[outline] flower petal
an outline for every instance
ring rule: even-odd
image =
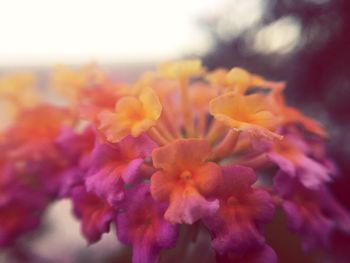
[[[155,202],[152,198],[149,192],[149,185],[141,184],[133,188],[127,190],[124,205],[125,211],[117,216],[116,222],[117,234],[119,240],[124,243],[133,247],[133,253],[132,258],[133,262],[145,263],[152,262],[158,262],[160,252],[162,248],[168,248],[174,245],[177,237],[177,227],[165,221],[163,217],[164,211],[164,206]]]
[[[87,192],[83,187],[77,187],[73,189],[72,195],[72,199],[74,208],[74,212],[77,217],[81,219],[81,226],[82,232],[89,242],[90,243],[94,243],[100,240],[102,234],[108,232],[110,223],[115,215],[114,211],[106,202],[95,195]]]
[[[154,173],[151,178],[151,191],[152,195],[155,200],[160,202],[169,200],[170,194],[174,188],[175,184],[175,183],[174,179],[169,176],[165,173],[161,171],[157,171],[159,172]]]
[[[195,182],[196,186],[201,194],[207,195],[211,195],[212,194],[216,191],[218,186],[220,183],[222,178],[221,167],[217,165],[218,164],[212,162],[208,162],[198,168],[195,172],[197,176],[195,176]]]
[[[156,168],[160,168],[166,171],[179,171],[194,168],[201,164],[208,158],[209,158],[212,152],[209,144],[206,140],[196,139],[179,139],[171,144],[155,149],[152,154],[153,164]]]
[[[208,201],[193,188],[189,187],[185,189],[180,189],[172,194],[169,207],[166,211],[165,215],[165,219],[172,223],[182,223],[191,224],[203,217],[214,214],[218,210],[219,206],[218,200]]]

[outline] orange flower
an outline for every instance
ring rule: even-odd
[[[62,127],[68,126],[68,127],[73,125],[75,120],[70,111],[64,108],[54,106],[46,104],[42,104],[33,108],[23,111],[18,117],[15,123],[10,126],[6,132],[6,136],[11,139],[11,141],[19,144],[23,144],[31,142],[36,142],[42,140],[48,141],[52,140],[58,136],[60,132]]]
[[[264,96],[260,94],[255,94],[246,96],[239,94],[231,93],[227,93],[212,100],[209,105],[209,111],[217,120],[238,131],[246,131],[255,137],[266,137],[271,139],[276,138],[281,138],[281,136],[270,131],[278,122],[278,118],[268,111],[268,107]]]
[[[126,95],[131,95],[132,89],[121,84],[116,84],[112,85],[105,85],[94,88],[83,89],[79,95],[79,99],[72,109],[77,109],[81,118],[93,122],[96,126],[100,126],[99,125],[98,115],[103,111],[108,110],[113,110],[117,101],[122,97]],[[128,90],[129,93],[123,92]]]
[[[99,128],[110,142],[118,142],[125,137],[130,134],[134,137],[137,137],[151,128],[156,122],[160,116],[162,109],[162,107],[156,94],[151,88],[144,88],[140,93],[138,97],[132,96],[125,96],[119,99],[115,106],[115,112],[105,111],[99,115],[100,124]]]
[[[203,217],[213,213],[218,209],[218,200],[207,200],[216,189],[221,180],[221,168],[215,163],[206,161],[212,155],[211,149],[207,141],[196,139],[180,139],[172,143],[154,150],[152,154],[153,163],[154,167],[162,169],[151,176],[151,191],[153,198],[157,201],[166,201],[170,203],[165,213],[165,219],[173,223],[186,223],[190,224]]]

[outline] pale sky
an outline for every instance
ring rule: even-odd
[[[0,0],[0,66],[27,65],[49,65],[57,63],[83,63],[88,61],[95,60],[100,63],[116,63],[146,61],[154,61],[175,58],[192,51],[199,52],[206,50],[210,45],[205,33],[199,30],[196,24],[197,19],[204,14],[215,14],[228,0],[89,0]]]

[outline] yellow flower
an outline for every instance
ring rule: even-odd
[[[67,98],[70,102],[75,103],[79,100],[79,96],[83,88],[92,87],[105,82],[106,78],[105,74],[97,68],[96,64],[89,64],[77,70],[73,70],[63,65],[57,65],[52,76],[52,83],[57,93],[65,98]]]
[[[204,73],[204,69],[200,60],[183,60],[178,62],[170,63],[164,63],[160,65],[158,71],[161,76],[166,77],[172,79],[180,79],[193,76],[197,76],[202,74]]]
[[[238,67],[234,67],[229,71],[225,69],[219,69],[212,72],[207,75],[206,79],[212,84],[226,89],[229,91],[234,91],[242,94],[250,87],[254,86],[258,86],[264,83],[262,78],[256,75],[252,74],[247,71],[243,69]]]
[[[149,71],[147,71],[143,73],[136,82],[135,85],[135,86],[140,87],[153,86],[153,85],[156,80],[157,74],[155,72]]]
[[[21,111],[36,106],[39,102],[39,96],[35,88],[35,79],[33,75],[24,73],[17,73],[4,76],[0,80],[0,119],[1,121],[0,125],[0,129],[3,129],[12,123],[16,118]]]
[[[115,112],[105,111],[99,115],[100,124],[99,128],[105,135],[108,141],[113,142],[117,142],[121,140],[125,137],[131,134],[133,137],[137,137],[151,128],[156,122],[160,116],[162,109],[162,107],[156,94],[151,88],[143,88],[138,97],[132,96],[126,96],[119,99],[115,106]]]
[[[278,138],[282,137],[270,131],[269,130],[274,128],[278,122],[278,118],[268,111],[268,105],[266,105],[266,100],[264,96],[260,94],[256,94],[244,96],[244,95],[233,93],[227,93],[212,100],[209,105],[209,111],[217,120],[238,131],[246,131],[256,137]]]
[[[35,79],[33,75],[24,73],[14,74],[8,75],[0,79],[0,99],[14,104],[18,107],[32,107],[38,103],[39,97],[34,87],[35,85]]]
[[[227,74],[226,78],[228,83],[235,84],[241,86],[248,86],[252,84],[252,77],[250,73],[245,70],[241,68],[235,67],[236,68],[232,68]]]

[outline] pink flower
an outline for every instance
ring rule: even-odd
[[[118,239],[126,245],[131,245],[133,249],[132,262],[135,263],[149,263],[158,262],[160,252],[162,248],[169,248],[174,245],[177,237],[177,227],[167,222],[163,217],[165,209],[164,205],[156,203],[152,198],[149,192],[149,186],[147,185],[141,184],[127,191],[124,203],[125,211],[117,215],[116,226]]]
[[[304,186],[297,180],[280,171],[276,176],[274,180],[276,189],[283,199],[282,207],[284,210],[288,218],[288,225],[290,230],[300,235],[302,239],[302,244],[304,249],[307,250],[320,246],[327,247],[329,243],[331,233],[337,228],[350,234],[350,214],[340,206],[325,187],[321,187],[317,190],[309,189]]]
[[[239,263],[274,263],[278,262],[277,256],[275,252],[270,246],[266,245],[262,246],[259,246],[252,250],[251,250],[247,253],[239,253],[229,252],[223,255],[217,255],[216,260],[217,263],[226,263],[230,262]]]
[[[204,218],[203,222],[212,235],[212,247],[221,255],[231,252],[238,254],[243,257],[247,253],[260,247],[265,245],[265,241],[261,231],[262,224],[267,223],[271,220],[274,213],[274,205],[270,196],[266,191],[250,187],[257,180],[254,172],[251,168],[240,166],[223,167],[223,179],[220,190],[218,192],[218,196],[220,203],[220,209],[215,213],[208,217]]]
[[[38,228],[40,224],[43,213],[49,201],[49,198],[39,191],[34,191],[22,185],[17,184],[14,180],[9,184],[3,185],[1,181],[0,184],[0,247],[12,245],[19,237]]]
[[[321,186],[320,185],[330,181],[333,170],[328,166],[312,158],[312,154],[311,149],[307,143],[301,138],[296,135],[288,134],[280,141],[268,142],[265,143],[269,144],[267,152],[267,157],[273,162],[278,165],[280,169],[291,177],[296,177],[306,188],[315,189]]]
[[[80,187],[75,187],[72,191],[72,199],[73,203],[74,213],[81,221],[81,230],[83,234],[90,244],[99,241],[103,233],[109,232],[110,223],[111,223],[115,216],[115,212],[113,208],[106,202],[102,199],[92,193],[88,193],[83,186],[78,186]]]
[[[149,156],[151,152],[156,145],[146,136],[142,136],[135,138],[129,136],[118,143],[110,144],[97,144],[92,153],[91,160],[91,164],[88,176],[86,179],[86,186],[88,191],[93,191],[99,196],[106,199],[111,205],[115,204],[122,200],[124,195],[124,184],[129,184],[134,182],[141,175],[140,168],[144,161],[145,157]]]
[[[61,179],[59,193],[59,197],[65,197],[69,196],[71,191],[73,187],[83,184],[89,167],[91,162],[91,153],[94,147],[96,138],[96,134],[92,127],[90,125],[80,133],[76,133],[71,129],[63,129],[61,133],[55,141],[55,144],[67,164],[61,175]]]

